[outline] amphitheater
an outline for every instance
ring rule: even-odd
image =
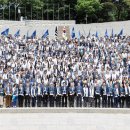
[[[0,130],[52,130],[50,129],[57,130],[96,130],[130,130],[130,109],[117,109],[111,108],[107,109],[99,108],[25,108],[8,108],[0,108]],[[104,33],[107,28],[109,34],[111,34],[111,30],[113,29],[115,34],[120,32],[121,29],[125,30],[124,31],[123,35],[130,35],[130,21],[116,22],[103,23],[83,24],[75,24],[75,21],[0,21],[0,31],[2,32],[4,29],[9,28],[10,30],[10,34],[14,35],[17,30],[20,29],[21,31],[21,35],[26,35],[28,31],[30,36],[35,29],[37,32],[37,37],[41,37],[46,30],[47,28],[49,31],[49,37],[54,39],[55,35],[55,28],[57,25],[59,33],[63,28],[65,26],[66,26],[68,35],[70,34],[73,27],[75,28],[76,35],[78,38],[78,34],[79,30],[82,35],[88,35],[89,31],[91,31],[91,34],[95,34],[96,30],[97,32],[98,30],[99,36],[104,36]]]

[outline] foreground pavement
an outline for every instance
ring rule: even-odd
[[[130,113],[124,114],[120,112],[114,113],[113,114],[111,110],[111,113],[99,113],[93,112],[79,113],[77,112],[73,113],[71,108],[70,114],[69,112],[69,108],[67,112],[62,112],[58,113],[58,108],[57,110],[57,114],[56,112],[52,113],[54,112],[49,113],[49,111],[45,112],[38,113],[29,112],[29,108],[27,113],[18,111],[18,109],[14,109],[12,110],[17,112],[9,113],[0,113],[0,130],[53,130],[98,130],[130,130]],[[6,109],[7,112],[10,109]]]

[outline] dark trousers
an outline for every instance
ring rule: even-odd
[[[23,95],[18,95],[18,103],[19,107],[23,107],[23,103],[24,97]]]
[[[103,95],[102,98],[102,107],[105,107],[106,109],[107,105],[107,95]]]
[[[37,95],[37,107],[41,107],[42,95]]]
[[[95,107],[100,107],[100,95],[96,94],[95,97]]]
[[[50,107],[54,107],[54,95],[50,95],[49,97]]]
[[[32,107],[35,107],[36,105],[36,97],[34,96],[32,96]]]
[[[123,96],[121,96],[119,101],[120,107],[121,108],[125,107],[124,106],[124,103],[125,97]]]
[[[64,94],[62,96],[62,107],[67,107],[67,96],[68,95]]]
[[[47,107],[48,103],[48,95],[43,95],[43,107]]]
[[[89,97],[89,101],[90,107],[93,107],[94,105],[94,98],[93,97]]]
[[[126,95],[126,99],[125,97],[126,101],[126,107],[129,108],[130,108],[130,96]]]
[[[113,96],[108,96],[108,107],[113,107]]]
[[[25,107],[30,107],[30,96],[29,95],[25,95]]]
[[[83,103],[84,107],[88,107],[89,103],[89,97],[83,97]]]
[[[56,107],[61,107],[61,95],[57,95],[56,98]]]
[[[77,107],[82,107],[82,96],[81,95],[77,95]]]
[[[119,101],[119,97],[114,97],[114,107],[117,108],[118,108]]]
[[[69,95],[69,107],[74,107],[74,95]]]

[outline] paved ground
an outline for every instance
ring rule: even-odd
[[[0,113],[0,130],[52,130],[96,130],[130,130],[130,114],[109,114],[91,113],[20,113],[16,113],[10,114],[12,113],[4,114]]]

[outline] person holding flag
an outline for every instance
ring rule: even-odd
[[[44,34],[43,33],[42,39],[44,39],[48,37],[49,35],[49,33],[48,28]]]

